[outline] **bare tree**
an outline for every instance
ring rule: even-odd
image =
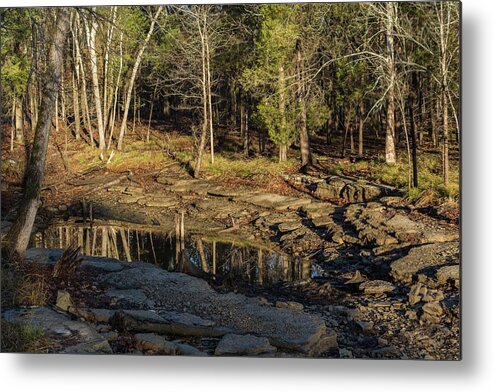
[[[31,152],[25,174],[24,185],[24,191],[16,220],[7,235],[7,254],[11,257],[22,257],[28,245],[34,222],[40,202],[40,192],[43,179],[49,138],[56,97],[61,81],[61,70],[63,63],[63,55],[66,37],[70,23],[69,7],[61,7],[57,9],[55,27],[53,34],[53,39],[49,50],[47,67],[44,75],[41,104]]]
[[[128,114],[131,98],[132,92],[134,87],[134,83],[143,57],[144,52],[153,33],[156,22],[160,15],[163,10],[163,6],[159,6],[156,12],[152,18],[150,27],[145,39],[140,48],[136,56],[135,61],[129,81],[127,87],[126,97],[124,110],[117,147],[118,150],[121,150],[123,146],[123,138],[126,130]]]

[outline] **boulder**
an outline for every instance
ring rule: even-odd
[[[275,347],[271,346],[268,339],[264,337],[259,337],[251,335],[226,334],[220,341],[215,351],[215,355],[254,355],[275,353],[277,351]]]

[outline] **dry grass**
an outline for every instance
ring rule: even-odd
[[[49,283],[50,279],[50,275],[46,269],[35,265],[22,265],[12,266],[2,268],[1,281],[2,292],[1,301],[2,307],[29,306],[44,306],[50,301],[52,294],[52,290]]]
[[[24,325],[12,323],[2,319],[1,322],[1,352],[20,353],[44,353],[49,352],[53,345],[52,341],[47,337],[41,329],[34,326],[26,324]]]

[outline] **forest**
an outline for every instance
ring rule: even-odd
[[[233,289],[249,295],[262,296],[286,309],[315,301],[318,307],[342,301],[346,307],[382,296],[406,304],[394,309],[396,319],[417,322],[433,344],[397,336],[393,346],[400,350],[381,353],[381,336],[354,348],[362,328],[367,336],[367,324],[337,333],[340,348],[308,349],[304,346],[298,351],[314,356],[390,357],[457,359],[458,302],[446,308],[443,297],[458,299],[459,180],[461,127],[460,2],[450,1],[432,2],[394,2],[119,6],[97,7],[1,8],[2,254],[9,262],[2,272],[3,307],[59,304],[60,292],[72,293],[72,301],[89,301],[82,286],[70,280],[83,268],[79,254],[160,264],[167,271],[180,271],[204,280],[221,292]],[[48,251],[61,247],[54,270],[35,269],[24,260],[41,256],[41,247]],[[107,352],[127,352],[129,345],[111,343]],[[416,267],[429,252],[439,258],[420,268]],[[429,325],[448,325],[448,332],[435,334]],[[414,265],[411,274],[400,269],[404,259]],[[403,325],[389,327],[385,318],[370,323],[400,330]],[[310,278],[314,281],[302,289],[293,284]],[[216,355],[238,353],[220,350],[222,340],[215,349]],[[422,268],[433,269],[432,277],[422,277]],[[320,295],[332,298],[320,303]],[[114,323],[125,318],[119,313]]]

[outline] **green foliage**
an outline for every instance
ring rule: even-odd
[[[258,120],[267,130],[270,138],[277,146],[289,146],[295,139],[297,135],[296,130],[296,113],[294,105],[287,105],[284,109],[284,113],[279,110],[279,95],[274,95],[274,96],[262,98],[261,102],[257,107],[257,112]]]
[[[29,9],[13,8],[2,9],[2,22],[0,31],[1,37],[1,68],[2,94],[9,97],[18,96],[24,92],[28,80],[30,63],[27,55],[31,32],[29,16],[30,18]]]

